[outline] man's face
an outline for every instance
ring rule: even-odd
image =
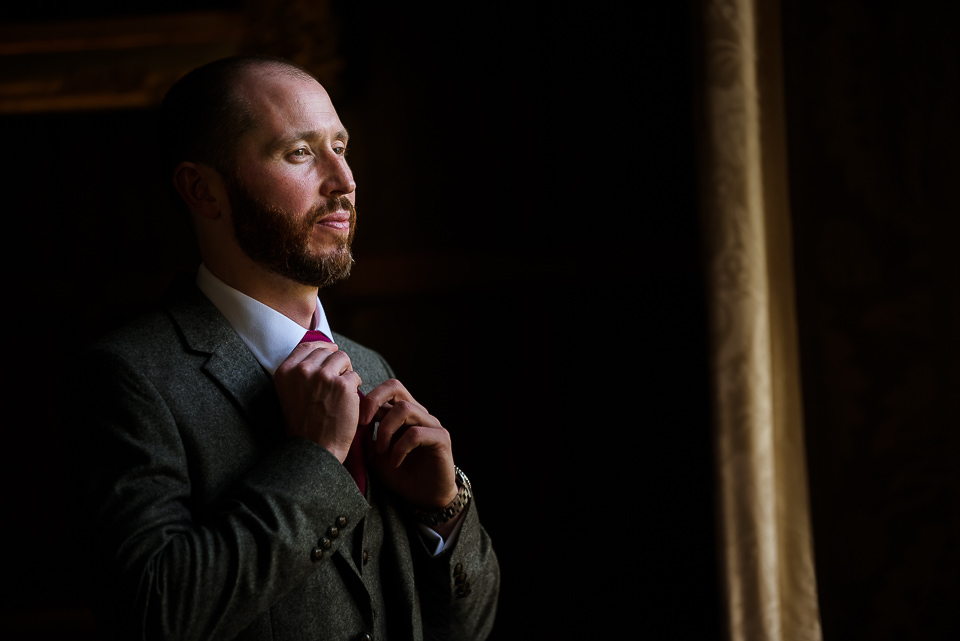
[[[353,262],[350,247],[355,227],[354,180],[345,158],[347,135],[325,91],[316,81],[275,73],[268,68],[249,73],[239,88],[240,94],[250,102],[258,125],[239,140],[234,175],[225,176],[234,231],[240,248],[252,259],[268,269],[298,283],[322,287],[346,277]]]
[[[353,263],[351,248],[355,224],[355,210],[351,201],[344,196],[332,198],[301,215],[264,202],[248,191],[242,183],[235,179],[227,179],[227,186],[232,212],[234,232],[240,248],[253,260],[272,271],[298,283],[321,288],[339,281],[348,276]],[[349,212],[347,220],[350,231],[346,234],[335,234],[322,250],[314,248],[314,227],[341,220],[343,211]]]

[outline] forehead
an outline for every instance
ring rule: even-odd
[[[320,84],[311,78],[268,67],[249,71],[240,80],[237,87],[238,97],[249,105],[255,124],[249,135],[257,143],[266,144],[301,133],[310,133],[317,136],[337,135],[344,130],[328,94]]]

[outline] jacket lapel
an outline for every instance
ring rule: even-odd
[[[272,381],[232,327],[215,307],[195,286],[191,286],[183,295],[167,306],[168,313],[179,328],[188,347],[195,352],[209,355],[202,368],[218,385],[240,410],[256,432],[268,444],[272,444],[282,437],[282,414]]]

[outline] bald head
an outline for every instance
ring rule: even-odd
[[[252,76],[272,74],[316,82],[315,78],[305,70],[289,62],[277,59],[251,56],[239,56],[211,62],[188,73],[171,87],[163,101],[161,109],[161,143],[165,149],[167,165],[172,168],[182,161],[200,162],[209,165],[224,175],[232,173],[237,141],[256,126],[256,117],[249,101],[239,89]]]

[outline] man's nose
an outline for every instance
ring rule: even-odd
[[[348,194],[354,192],[356,187],[352,172],[343,157],[332,153],[331,157],[319,168],[322,173],[321,192],[325,195],[339,195]]]

